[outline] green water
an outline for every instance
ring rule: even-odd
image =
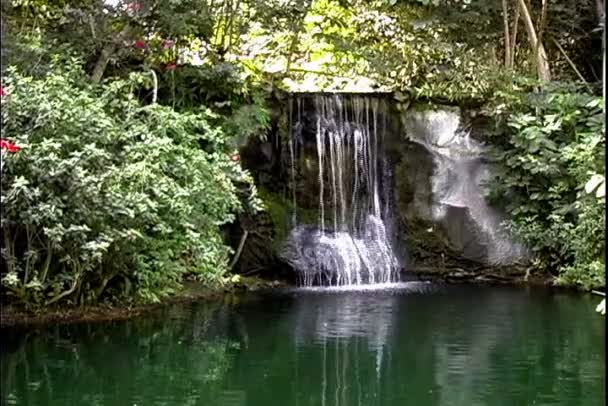
[[[139,319],[123,322],[58,326],[25,332],[1,331],[2,401],[8,405],[349,405],[603,405],[605,401],[605,326],[603,317],[594,312],[598,297],[558,293],[545,290],[496,287],[414,285],[398,290],[355,292],[297,292],[240,297],[238,302],[173,306]]]

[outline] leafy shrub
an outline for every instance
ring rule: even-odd
[[[228,137],[229,145],[236,148],[243,146],[249,137],[259,137],[264,138],[270,126],[270,112],[265,99],[266,94],[260,90],[249,75],[239,65],[228,63],[219,63],[208,57],[204,64],[197,66],[182,66],[178,69],[161,75],[158,92],[160,104],[170,104],[180,111],[189,110],[196,106],[205,105],[211,107],[216,114],[211,122],[221,126]]]
[[[555,87],[542,92],[516,96],[511,95],[508,105],[499,106],[498,129],[491,140],[496,144],[496,159],[503,164],[492,183],[492,198],[497,203],[502,202],[512,217],[510,228],[533,250],[538,267],[560,272],[559,283],[578,286],[588,289],[605,285],[604,269],[605,199],[599,191],[596,196],[585,193],[585,185],[593,175],[603,174],[604,166],[605,130],[604,126],[603,99],[580,91]]]
[[[131,93],[138,78],[133,73],[129,80],[111,81],[99,88],[87,85],[79,65],[55,64],[43,78],[26,77],[13,68],[4,82],[7,95],[3,98],[2,134],[23,148],[4,161],[2,178],[3,286],[22,302],[31,305],[51,304],[61,301],[92,303],[105,296],[123,297],[133,295],[140,300],[154,301],[175,291],[188,273],[209,281],[219,280],[226,267],[229,250],[222,242],[219,226],[232,220],[241,207],[239,196],[245,191],[254,210],[259,204],[251,176],[230,158],[225,136],[221,129],[210,125],[206,111],[179,113],[160,105],[142,106]]]

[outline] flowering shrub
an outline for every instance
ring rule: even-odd
[[[17,146],[13,143],[11,141],[2,139],[1,141],[0,139],[0,149],[5,150],[12,153],[20,151],[21,148]]]
[[[17,146],[11,142],[7,140],[1,139],[0,142],[1,157],[0,164],[0,172],[2,171],[3,165],[6,158],[6,154],[9,153],[13,153],[18,152],[21,148]]]
[[[11,99],[4,103],[2,111],[2,133],[16,142],[3,141],[2,149],[17,151],[21,144],[23,149],[5,162],[2,178],[2,285],[16,298],[29,305],[47,305],[59,302],[92,303],[106,297],[133,297],[148,301],[155,301],[179,288],[184,277],[190,275],[210,281],[219,280],[225,270],[230,251],[223,243],[219,227],[232,220],[243,205],[238,196],[245,191],[249,198],[247,204],[255,209],[259,205],[251,177],[231,157],[224,132],[208,123],[205,112],[179,113],[161,105],[141,106],[130,93],[132,81],[115,81],[96,89],[86,85],[80,68],[55,68],[41,80],[25,77],[13,69],[6,80],[11,89]]]

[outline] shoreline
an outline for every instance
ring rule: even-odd
[[[498,270],[494,272],[489,272],[487,268],[482,268],[475,270],[468,270],[464,268],[457,267],[449,268],[425,267],[416,267],[406,272],[413,274],[421,280],[436,281],[447,283],[460,283],[483,284],[502,285],[525,286],[541,286],[558,289],[577,290],[575,286],[561,286],[555,285],[556,277],[548,273],[531,273],[528,275],[523,271],[518,270],[504,271]]]
[[[42,327],[52,324],[66,324],[90,322],[104,322],[126,320],[144,315],[170,305],[209,301],[221,300],[227,296],[249,291],[253,292],[258,290],[283,286],[285,285],[276,281],[263,280],[258,278],[241,278],[239,282],[222,288],[211,288],[199,282],[189,281],[184,283],[184,288],[178,294],[161,299],[159,303],[137,304],[130,304],[124,303],[66,307],[61,305],[53,308],[34,311],[29,311],[9,303],[1,303],[0,310],[0,329],[19,327],[31,328],[36,327]]]
[[[224,296],[227,292],[223,290],[199,289],[195,293],[186,288],[181,293],[162,299],[159,303],[139,304],[104,304],[84,306],[64,307],[56,307],[34,311],[29,311],[14,305],[3,303],[0,312],[0,329],[18,327],[43,327],[50,324],[68,324],[86,322],[103,322],[125,320],[134,318],[172,304],[187,303],[198,301],[217,300]]]
[[[186,282],[183,290],[177,294],[166,298],[157,303],[132,305],[108,304],[78,307],[56,307],[49,309],[34,311],[28,311],[3,302],[0,311],[0,329],[11,328],[29,328],[42,327],[52,324],[67,324],[93,322],[104,322],[126,320],[141,316],[170,305],[209,301],[221,300],[227,296],[247,292],[292,286],[288,283],[255,278],[244,278],[239,283],[225,288],[210,288],[198,282]],[[526,279],[524,273],[516,273],[506,274],[498,272],[492,273],[477,271],[466,271],[462,268],[442,269],[421,267],[408,270],[403,281],[414,280],[453,284],[464,284],[545,287],[556,290],[577,291],[575,287],[559,286],[554,285],[555,277],[547,274],[539,275],[531,275]]]

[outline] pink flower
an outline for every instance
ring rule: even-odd
[[[239,162],[240,160],[240,155],[238,154],[236,154],[231,156],[231,160],[235,162]]]
[[[128,10],[135,11],[139,11],[143,9],[143,5],[141,3],[137,2],[130,2],[132,3],[128,3],[127,8]]]
[[[168,49],[173,47],[174,45],[174,41],[170,40],[163,40],[161,45],[163,49]]]
[[[21,150],[21,148],[10,141],[9,140],[1,139],[0,142],[0,149],[6,149],[7,151],[12,153],[17,152]]]
[[[6,93],[4,89],[4,87],[0,87],[0,97],[2,97],[6,95]]]
[[[169,71],[173,71],[175,70],[177,66],[176,63],[169,63],[165,65],[165,69]]]
[[[138,49],[144,49],[146,46],[145,42],[142,40],[138,40],[134,42],[134,47]]]

